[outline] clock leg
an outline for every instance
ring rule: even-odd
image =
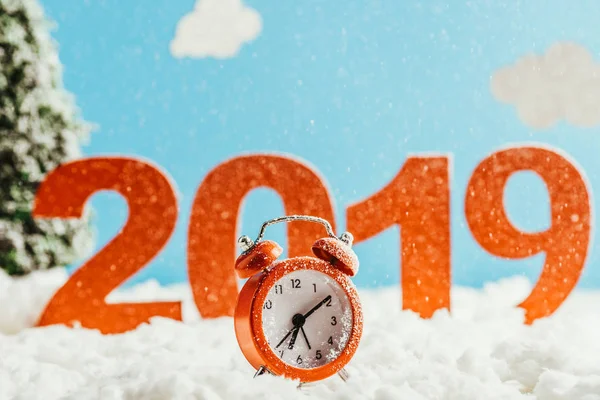
[[[340,378],[345,382],[347,382],[350,377],[349,373],[343,368],[337,373]],[[315,386],[317,385],[317,382],[300,382],[297,389],[301,389],[306,387]]]
[[[297,389],[302,390],[300,389],[307,388],[313,387],[318,385],[318,382],[300,382],[297,387]]]
[[[338,375],[345,383],[350,377],[350,376],[348,372],[343,368],[339,371],[338,370]]]
[[[254,378],[255,378],[262,375],[266,373],[273,375],[273,373],[266,368],[267,367],[261,365],[259,369],[256,372],[254,376]]]

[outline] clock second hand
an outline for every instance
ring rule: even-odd
[[[296,328],[295,327],[291,329],[283,338],[277,345],[275,348],[277,348],[283,344],[288,337],[293,333]]]

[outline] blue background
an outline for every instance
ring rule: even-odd
[[[450,154],[452,158],[452,243],[453,283],[477,287],[502,277],[523,274],[535,281],[543,263],[544,254],[520,261],[501,260],[485,252],[473,239],[464,220],[464,198],[467,181],[476,165],[490,153],[510,145],[534,142],[560,149],[576,160],[589,183],[595,209],[599,208],[593,193],[600,188],[599,128],[581,129],[562,122],[548,130],[536,131],[520,122],[513,107],[496,102],[490,91],[489,80],[494,71],[531,52],[542,53],[555,41],[574,40],[596,54],[600,49],[597,15],[600,11],[599,2],[529,1],[422,2],[409,0],[272,2],[252,0],[246,3],[262,14],[263,30],[256,40],[243,46],[238,56],[230,59],[175,59],[168,50],[178,21],[193,8],[194,0],[120,0],[86,1],[41,0],[47,14],[58,25],[53,35],[59,44],[65,84],[75,95],[85,118],[100,126],[84,149],[86,155],[127,155],[143,157],[161,166],[176,183],[180,204],[180,217],[176,231],[163,253],[126,284],[157,277],[163,284],[187,280],[185,249],[190,209],[196,189],[208,171],[230,157],[249,152],[285,152],[308,161],[325,176],[335,201],[338,229],[344,228],[346,206],[364,199],[384,186],[400,169],[408,155],[426,153]],[[545,229],[550,221],[546,187],[532,172],[513,175],[505,194],[509,214],[515,225],[530,231]],[[354,281],[360,286],[393,285],[399,280],[399,229],[395,228],[356,246],[362,269]],[[99,249],[120,229],[127,215],[124,199],[104,192],[93,197]],[[277,195],[261,188],[246,198],[242,230],[254,237],[261,221],[284,213]],[[579,287],[600,287],[599,246],[593,242]],[[283,240],[284,228],[276,227],[270,236]]]

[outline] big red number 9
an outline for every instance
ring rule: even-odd
[[[530,323],[534,320],[552,314],[565,299],[577,283],[585,263],[590,237],[590,207],[587,187],[579,171],[563,157],[556,153],[542,148],[526,147],[509,149],[492,154],[478,165],[469,182],[465,203],[466,218],[474,237],[483,248],[494,255],[511,259],[518,259],[532,256],[544,251],[546,256],[542,272],[538,281],[528,298],[519,305],[526,310],[526,322]],[[545,231],[531,234],[522,232],[515,228],[507,217],[503,201],[503,193],[508,179],[513,173],[526,170],[534,171],[543,179],[549,192],[551,212],[551,226]]]

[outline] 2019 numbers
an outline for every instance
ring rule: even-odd
[[[468,184],[464,209],[467,222],[474,239],[492,255],[512,259],[526,258],[545,251],[546,257],[540,278],[529,296],[519,306],[525,309],[527,323],[551,314],[559,307],[577,283],[587,258],[591,227],[590,194],[581,173],[566,157],[544,147],[527,146],[510,148],[490,154],[477,166]],[[172,185],[164,172],[146,162],[124,157],[99,157],[84,159],[61,165],[47,176],[37,192],[32,215],[39,218],[79,218],[88,198],[100,190],[112,190],[124,196],[130,205],[130,217],[124,230],[78,270],[50,301],[38,323],[42,325],[79,321],[84,327],[100,329],[104,333],[126,332],[154,316],[182,319],[180,302],[162,302],[131,304],[106,304],[104,298],[123,281],[149,263],[166,244],[174,228],[177,215],[177,205]],[[301,161],[281,156],[259,154],[236,157],[217,166],[209,172],[198,189],[193,205],[188,231],[188,268],[190,284],[198,310],[204,319],[232,315],[237,298],[237,281],[233,270],[237,228],[241,202],[248,192],[259,187],[270,187],[281,196],[286,214],[309,214],[327,219],[335,229],[332,200],[320,175]],[[449,156],[414,156],[408,158],[399,173],[379,192],[347,208],[347,229],[354,234],[356,244],[366,241],[393,225],[400,225],[402,306],[428,318],[440,308],[450,308],[451,262]],[[514,172],[534,171],[547,184],[550,200],[551,226],[543,232],[529,233],[520,231],[508,220],[502,199],[507,180]],[[324,234],[317,225],[300,222],[288,228],[289,256],[308,255],[313,242]],[[301,280],[292,280],[290,289],[301,288]],[[282,294],[285,287],[280,284],[275,293]],[[90,304],[99,304],[100,308],[89,311]],[[97,280],[100,268],[105,279]],[[140,242],[151,243],[147,246],[134,246]]]

